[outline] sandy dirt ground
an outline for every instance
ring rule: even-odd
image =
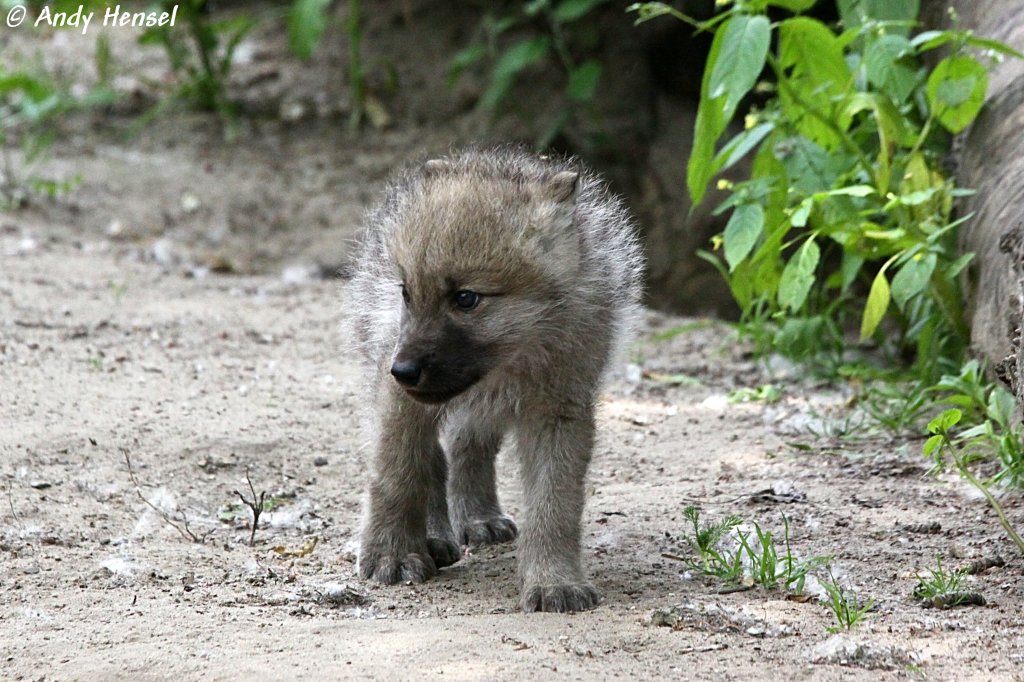
[[[355,542],[370,450],[360,426],[359,368],[341,324],[345,304],[343,275],[360,216],[400,160],[476,136],[483,126],[453,105],[435,121],[409,111],[392,130],[345,133],[343,110],[289,124],[267,116],[247,119],[240,138],[228,145],[209,116],[171,113],[131,136],[99,115],[73,118],[39,173],[82,179],[68,195],[0,214],[0,680],[639,679],[1020,679],[1024,661],[1023,568],[984,502],[955,478],[929,477],[919,438],[896,439],[874,432],[850,403],[851,389],[814,383],[783,363],[756,363],[724,324],[649,314],[604,392],[584,523],[584,561],[605,601],[593,612],[571,615],[518,613],[514,545],[468,549],[463,560],[423,585],[377,586],[355,578]],[[736,591],[688,569],[684,509],[690,504],[712,520],[735,514],[781,536],[787,518],[792,551],[801,559],[829,555],[836,579],[876,605],[852,631],[838,634],[813,577],[802,601],[759,588]],[[984,594],[986,607],[925,608],[912,598],[916,577],[941,556],[949,567],[1002,554],[1008,563],[967,578],[965,588]],[[235,491],[251,496],[246,477],[269,501],[250,546],[250,516]],[[502,457],[500,493],[510,514],[520,511],[514,461]],[[48,60],[75,62],[73,38],[61,33],[45,45]],[[775,402],[729,400],[768,383],[781,391]],[[1014,522],[1024,524],[1019,493],[1004,500]],[[133,53],[116,52],[118,62],[147,68]],[[303,69],[311,88],[327,79]]]
[[[369,453],[359,428],[359,370],[341,329],[342,284],[334,280],[289,283],[275,277],[208,276],[199,279],[92,247],[6,235],[0,265],[0,384],[3,396],[0,467],[4,489],[0,515],[0,670],[4,679],[430,679],[602,678],[801,679],[858,678],[1013,679],[1024,655],[1020,561],[968,580],[990,603],[985,608],[925,609],[911,600],[915,572],[933,564],[936,553],[960,563],[1009,551],[985,506],[958,485],[926,477],[918,441],[903,443],[861,437],[837,391],[773,375],[747,359],[722,325],[699,322],[665,342],[650,335],[687,322],[651,314],[637,345],[604,394],[585,522],[585,562],[605,601],[595,612],[571,615],[517,613],[513,545],[470,550],[462,561],[423,585],[375,586],[354,578],[354,542]],[[720,584],[691,575],[675,556],[687,556],[682,509],[696,503],[710,519],[734,513],[780,533],[784,513],[796,555],[831,555],[839,581],[876,601],[876,607],[851,633],[830,636],[831,614],[816,598],[802,603],[762,589],[722,593]],[[249,547],[249,517],[233,491],[248,492],[245,476],[274,499]],[[783,388],[780,402],[729,403],[730,392],[770,381]],[[521,503],[510,461],[503,461],[501,493],[513,516]],[[317,544],[306,556],[283,556],[273,548],[297,551],[315,537]]]

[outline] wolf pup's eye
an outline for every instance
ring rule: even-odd
[[[481,299],[480,294],[469,290],[460,290],[454,294],[454,303],[459,309],[467,311],[477,307]]]

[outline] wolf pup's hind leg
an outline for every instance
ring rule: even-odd
[[[449,433],[448,444],[450,471],[448,482],[448,497],[451,518],[456,540],[465,545],[474,546],[508,542],[517,537],[517,527],[512,518],[502,512],[496,492],[495,461],[502,442],[502,434],[489,426],[469,424],[464,420]]]

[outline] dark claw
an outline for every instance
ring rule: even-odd
[[[428,538],[427,541],[428,550],[437,568],[441,568],[449,566],[459,561],[462,557],[462,552],[460,546],[450,539],[440,538]]]
[[[437,570],[436,564],[429,554],[411,553],[400,559],[393,556],[368,555],[360,558],[359,565],[360,576],[365,579],[372,579],[383,584],[389,585],[407,581],[419,583],[436,574]]]
[[[461,543],[468,546],[477,546],[509,542],[515,539],[519,533],[517,527],[512,517],[501,515],[485,519],[472,521],[461,530]]]
[[[529,587],[525,589],[521,603],[523,611],[528,612],[544,611],[549,612],[578,612],[595,608],[600,603],[600,595],[590,584],[566,584],[564,585],[541,585]]]

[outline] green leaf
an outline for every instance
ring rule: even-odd
[[[801,136],[797,136],[780,141],[775,147],[775,154],[784,167],[793,187],[804,194],[812,194],[829,190],[839,175],[834,163],[836,157],[831,156],[820,146],[811,140]]]
[[[802,12],[807,10],[814,6],[817,0],[767,0],[767,5],[779,7],[790,11],[796,13]]]
[[[986,416],[1004,428],[1010,428],[1013,421],[1016,407],[1013,395],[1007,390],[997,385],[990,394],[986,412]]]
[[[858,92],[851,96],[841,114],[841,129],[846,130],[855,115],[861,111],[868,110],[873,112],[878,123],[880,142],[883,146],[887,146],[892,142],[908,147],[913,145],[916,141],[915,135],[910,131],[904,117],[892,102],[886,97],[877,93]]]
[[[770,41],[771,28],[768,18],[762,15],[735,15],[724,23],[718,30],[715,37],[722,36],[721,54],[726,58],[716,60],[713,65],[706,95],[710,99],[725,98],[722,106],[723,116],[726,120],[731,119],[742,98],[750,91],[764,67]]]
[[[806,198],[801,202],[793,212],[790,218],[790,224],[794,227],[805,227],[814,203],[812,198]]]
[[[710,101],[702,98],[699,104],[694,127],[694,140],[687,166],[687,187],[694,207],[700,204],[706,191],[707,185],[714,173],[713,162],[715,143],[723,130],[721,106],[720,102]]]
[[[752,149],[760,143],[775,127],[773,123],[768,122],[760,124],[749,130],[745,130],[737,135],[719,150],[712,162],[715,174],[731,167],[740,160]]]
[[[930,421],[927,426],[927,430],[931,433],[936,434],[945,433],[954,426],[959,423],[962,417],[962,411],[956,408],[952,408],[945,411]]]
[[[927,85],[927,93],[928,101],[934,115],[947,130],[955,134],[960,132],[975,119],[983,104],[988,84],[988,77],[984,66],[971,57],[964,55],[955,55],[941,60],[929,77]]]
[[[913,91],[917,84],[917,68],[912,56],[913,50],[907,38],[901,35],[888,33],[869,43],[864,55],[864,64],[867,77],[871,83],[898,103],[904,102]]]
[[[740,101],[753,86],[764,65],[770,40],[770,24],[764,16],[735,15],[718,27],[707,58],[695,125],[693,145],[687,167],[687,187],[694,206],[701,202],[709,182],[720,166],[715,163],[715,147]]]
[[[890,288],[885,275],[884,266],[877,274],[871,286],[863,314],[860,333],[861,342],[865,341],[872,336],[888,309],[890,301]]]
[[[546,57],[550,47],[550,39],[545,36],[538,36],[533,38],[522,40],[510,46],[502,55],[493,68],[489,87],[480,98],[479,106],[486,109],[496,107],[508,92],[515,78],[522,70]]]
[[[449,68],[461,71],[476,63],[485,57],[487,53],[486,45],[482,43],[474,43],[456,53],[451,59]]]
[[[532,0],[529,2],[525,2],[523,6],[523,12],[526,16],[533,17],[538,15],[547,8],[550,6],[550,0]]]
[[[815,194],[815,199],[821,200],[829,196],[842,196],[865,197],[875,193],[875,189],[868,185],[851,185]]]
[[[563,23],[574,21],[582,17],[607,0],[562,0],[554,9],[553,16],[556,21]]]
[[[958,276],[963,269],[973,260],[975,253],[973,252],[967,252],[958,258],[946,268],[945,277],[952,279]]]
[[[677,10],[663,2],[652,2],[639,2],[629,5],[626,9],[627,12],[637,12],[637,17],[633,25],[638,25],[664,15],[670,15],[682,20],[686,20],[686,16]]]
[[[866,23],[874,21],[881,22],[906,22],[907,27],[893,26],[887,27],[887,31],[906,35],[910,33],[910,25],[917,21],[919,9],[919,0],[838,0],[837,4],[843,24],[849,28],[859,27]]]
[[[821,316],[803,317],[787,317],[773,340],[773,345],[778,348],[784,349],[787,355],[794,358],[803,358],[811,356],[822,348],[822,339],[827,333],[825,319]]]
[[[723,235],[725,259],[729,267],[731,273],[741,261],[748,256],[763,231],[764,223],[764,213],[760,204],[754,203],[746,203],[735,208],[727,224]]]
[[[780,305],[795,312],[801,308],[805,301],[815,280],[815,273],[820,257],[820,250],[813,237],[804,242],[784,268],[779,284],[777,297]]]
[[[317,48],[327,25],[329,0],[295,0],[289,12],[288,19],[288,30],[290,47],[293,53],[301,59],[309,59]]]
[[[694,207],[700,204],[710,178],[714,175],[713,162],[716,142],[727,126],[728,121],[724,116],[721,100],[714,100],[707,97],[711,72],[721,53],[724,33],[721,28],[715,34],[706,62],[702,83],[701,95],[694,127],[694,139],[687,167],[687,187]]]
[[[1024,53],[1013,48],[999,41],[975,36],[968,33],[965,39],[966,43],[972,46],[991,50],[998,53],[1018,59],[1024,60]]]
[[[891,210],[891,206],[899,205],[910,206],[917,206],[923,204],[931,199],[943,187],[934,186],[926,189],[912,192],[898,196],[891,200],[883,210]]]
[[[569,76],[566,92],[570,99],[580,102],[590,101],[593,97],[603,69],[599,61],[592,59],[586,61],[572,71]]]
[[[841,264],[841,293],[845,294],[856,279],[864,262],[864,258],[844,249]]]
[[[943,443],[943,436],[935,434],[927,439],[923,447],[923,455],[926,457],[931,456],[934,451]]]
[[[893,279],[891,289],[892,298],[902,310],[909,300],[926,289],[937,264],[937,258],[935,254],[929,254],[920,258],[911,258],[902,266]]]
[[[454,55],[449,63],[447,82],[448,87],[452,87],[462,72],[469,67],[483,59],[487,53],[487,47],[482,43],[475,43],[461,50]]]
[[[1000,54],[1024,60],[1024,54],[1008,45],[999,41],[975,36],[970,31],[925,31],[918,34],[911,40],[911,44],[920,52],[927,51],[948,43],[961,41],[974,47],[991,50]]]
[[[779,25],[779,65],[786,76],[780,84],[780,99],[785,115],[797,124],[798,131],[827,148],[837,147],[842,140],[834,127],[825,122],[835,120],[834,110],[852,86],[853,76],[844,58],[842,46],[832,31],[819,21],[806,17],[796,17],[782,21]]]

